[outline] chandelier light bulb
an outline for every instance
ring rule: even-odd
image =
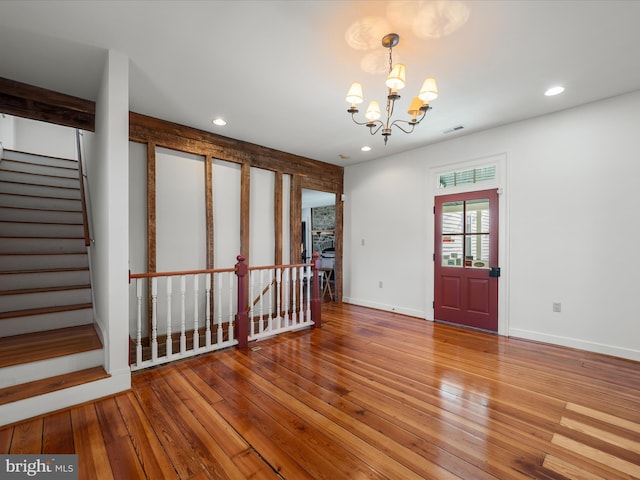
[[[387,87],[393,91],[397,91],[405,87],[406,81],[406,70],[405,65],[401,64],[396,64],[386,79],[386,83]]]
[[[415,121],[418,115],[421,114],[421,109],[423,105],[423,104],[422,100],[418,97],[414,97],[412,101],[408,110],[408,114],[412,116],[414,121]]]
[[[427,103],[432,100],[436,99],[438,96],[438,91],[435,78],[427,78],[424,82],[418,96],[423,102]]]
[[[351,86],[346,97],[346,101],[354,105],[359,104],[363,102],[363,94],[362,85],[358,82],[354,82]]]
[[[379,102],[375,100],[371,100],[369,104],[365,116],[369,121],[373,122],[381,118],[381,112]]]

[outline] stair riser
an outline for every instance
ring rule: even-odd
[[[4,150],[3,159],[16,160],[29,163],[67,168],[73,168],[77,169],[78,161],[51,157],[46,157],[19,152]]]
[[[35,254],[31,255],[0,255],[0,263],[2,266],[2,270],[10,271],[49,268],[83,268],[88,267],[88,258],[85,249],[81,253],[71,254],[43,254],[39,255]]]
[[[85,243],[83,238],[77,239],[58,239],[22,238],[0,238],[0,253],[78,253],[86,251]]]
[[[43,223],[29,223],[7,222],[0,222],[0,236],[5,237],[37,237],[75,238],[84,237],[84,228],[82,224],[78,225],[53,224]]]
[[[77,188],[78,184],[78,178],[68,178],[45,176],[19,172],[15,172],[3,170],[0,170],[0,181],[15,182],[27,184],[31,184],[41,186],[50,186],[72,188]]]
[[[82,224],[83,220],[82,213],[78,212],[54,211],[31,209],[14,208],[0,207],[0,221],[42,222],[53,223]]]
[[[103,349],[98,349],[89,351],[42,361],[8,367],[3,368],[3,374],[0,378],[0,388],[4,388],[46,378],[73,372],[103,365],[104,357]]]
[[[61,188],[33,185],[16,184],[2,181],[0,181],[0,193],[15,194],[66,199],[80,199],[80,190],[78,189]]]
[[[3,159],[2,162],[2,169],[6,171],[29,173],[67,178],[72,178],[77,179],[79,175],[77,168],[65,168],[34,164],[32,163],[27,163]]]
[[[90,308],[82,309],[21,317],[9,318],[0,320],[0,337],[6,337],[56,329],[84,325],[93,323],[93,310]]]
[[[26,208],[35,208],[76,211],[81,212],[82,210],[80,199],[71,199],[49,198],[38,196],[27,196],[18,194],[14,195],[4,194],[0,191],[0,206],[4,206]]]
[[[92,301],[91,289],[89,287],[80,289],[20,294],[1,295],[1,299],[0,312],[10,312],[30,309],[91,303]]]
[[[0,273],[0,291],[36,288],[82,285],[90,283],[90,276],[88,270],[75,270],[71,271],[42,272],[32,273]]]

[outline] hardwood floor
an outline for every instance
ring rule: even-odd
[[[249,345],[251,349],[220,351],[134,374],[132,390],[126,393],[0,429],[0,453],[78,453],[81,479],[179,478],[184,479],[264,478],[307,479],[551,479],[640,479],[640,363],[436,324],[417,319],[348,305],[323,304],[323,329],[303,331]]]

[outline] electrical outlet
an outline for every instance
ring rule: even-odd
[[[365,239],[363,239],[365,238],[361,239],[361,246],[364,246],[365,244]]]
[[[562,312],[561,311],[561,303],[559,302],[553,302],[552,307],[552,311],[558,313]]]
[[[379,288],[383,288],[383,282],[381,281],[379,281]]]

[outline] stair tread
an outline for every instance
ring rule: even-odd
[[[94,306],[90,303],[85,303],[81,304],[65,305],[56,306],[42,307],[30,309],[10,311],[6,312],[0,312],[0,320],[28,316],[43,314],[54,313],[74,310],[89,309]]]
[[[74,187],[54,185],[37,184],[37,183],[22,182],[10,180],[6,180],[0,179],[0,183],[6,183],[14,185],[22,185],[40,187],[49,188],[53,188],[69,190],[80,190],[80,187]]]
[[[102,348],[102,344],[92,323],[83,325],[0,338],[0,367],[4,367],[48,359]]]
[[[29,207],[10,205],[0,205],[0,209],[24,210],[30,211],[43,212],[54,212],[73,213],[77,214],[78,213],[82,213],[82,210],[53,209],[52,208],[31,206]]]
[[[12,290],[0,290],[0,295],[12,295],[27,294],[38,293],[55,292],[73,290],[78,290],[90,288],[92,286],[89,284],[81,284],[79,285],[68,285],[54,286],[31,288],[20,289]]]
[[[13,156],[12,154],[26,155],[26,156],[38,158],[45,158],[49,159],[60,160],[77,164],[79,160],[73,159],[51,155],[37,153],[33,153],[14,149],[6,148],[4,149],[5,157],[8,160],[21,161],[9,157]]]
[[[75,223],[67,222],[52,222],[36,221],[14,220],[0,220],[0,223],[22,224],[35,225],[44,225],[53,226],[51,225],[60,226],[81,226],[84,224],[81,222],[73,222]],[[76,213],[81,213],[80,211]]]
[[[54,273],[68,272],[79,271],[87,271],[90,269],[87,267],[66,267],[62,268],[44,268],[34,269],[16,270],[12,270],[0,271],[0,275],[29,274]]]
[[[110,377],[110,375],[100,366],[83,370],[22,384],[0,389],[0,405],[6,404],[18,401],[75,386]]]
[[[3,161],[21,164],[30,166],[39,167],[43,167],[55,169],[55,168],[63,170],[76,171],[78,170],[78,165],[68,166],[51,165],[34,163],[33,162],[29,162],[22,160],[13,159],[9,158],[3,158]],[[54,158],[58,160],[65,160],[74,162],[78,162],[74,160],[51,157],[46,158]],[[6,169],[6,171],[14,171],[12,170]]]
[[[11,252],[13,253],[0,252],[0,256],[4,256],[27,255],[85,255],[87,254],[86,250],[82,250],[84,251],[66,252],[67,251],[62,252],[58,251],[38,252]]]

